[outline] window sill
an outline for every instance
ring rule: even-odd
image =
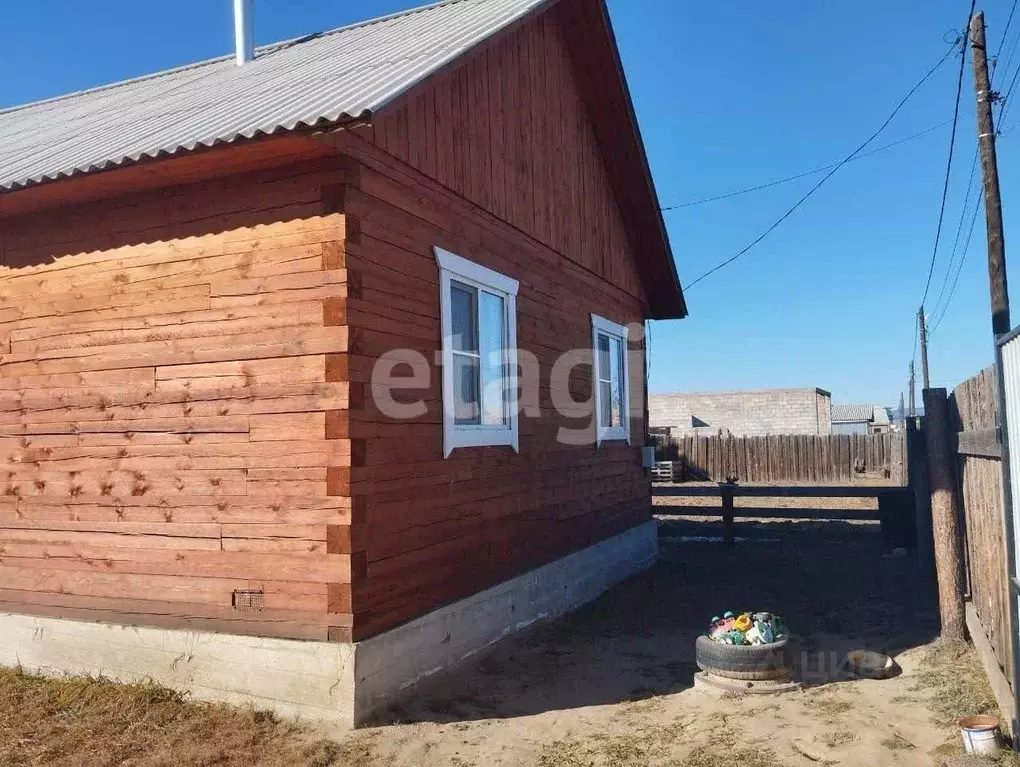
[[[512,447],[515,452],[519,452],[518,437],[515,430],[511,429],[468,427],[456,427],[444,433],[444,451],[446,458],[455,450],[459,448],[478,447],[500,447],[507,446]]]
[[[611,442],[622,441],[630,444],[630,436],[628,430],[621,428],[615,428],[611,429],[600,429],[597,438],[597,446],[605,442]]]

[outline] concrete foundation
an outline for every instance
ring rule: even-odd
[[[359,722],[376,710],[399,699],[411,687],[426,678],[448,669],[511,634],[539,621],[558,617],[592,600],[617,583],[654,565],[658,552],[658,523],[654,520],[517,577],[358,644],[356,667],[355,708]]]
[[[190,692],[197,699],[223,701],[236,704],[249,704],[284,715],[350,725],[354,723],[353,695],[355,646],[348,644],[261,638],[204,632],[128,626],[0,613],[0,665],[20,666],[29,671],[51,675],[74,674],[100,675],[117,681],[134,682],[152,680],[168,687]]]
[[[171,688],[186,690],[199,699],[251,705],[284,715],[348,726],[356,725],[381,708],[397,701],[421,681],[451,668],[507,636],[538,621],[555,618],[590,601],[621,580],[651,567],[657,559],[657,522],[652,521],[357,644],[312,642],[119,625],[0,613],[0,664],[51,675],[72,674],[101,675],[121,682],[152,680]]]

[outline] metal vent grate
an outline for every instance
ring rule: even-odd
[[[244,611],[261,611],[263,608],[263,590],[234,590],[232,596],[232,604],[235,610]]]

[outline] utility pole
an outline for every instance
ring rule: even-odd
[[[998,336],[1010,332],[1010,318],[1004,247],[1004,237],[992,107],[996,94],[991,93],[988,69],[984,17],[983,12],[979,12],[971,19],[970,32],[977,104],[976,109],[986,217],[989,285],[990,289],[993,335]]]
[[[904,395],[902,390],[899,401],[898,415],[898,419],[901,425],[905,428],[906,416]]]
[[[928,363],[927,330],[923,305],[919,310],[918,315],[918,319],[920,331],[920,342],[923,390],[929,388],[929,368]]]
[[[962,534],[957,506],[957,485],[955,473],[955,456],[951,448],[949,407],[946,389],[924,388],[923,395],[928,461],[931,490],[931,508],[942,639],[965,640],[964,583],[962,561]]]
[[[915,365],[913,360],[911,360],[909,368],[910,372],[909,381],[909,414],[912,419],[916,416],[916,386]]]

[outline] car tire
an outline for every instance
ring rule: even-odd
[[[717,676],[744,681],[759,681],[781,679],[786,679],[792,677],[788,639],[782,639],[774,643],[762,645],[729,645],[716,642],[703,634],[696,640],[696,663],[703,671]]]

